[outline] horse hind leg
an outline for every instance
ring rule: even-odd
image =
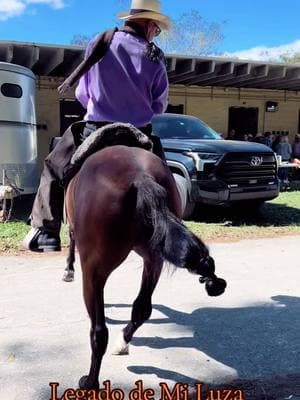
[[[129,354],[129,343],[137,329],[147,320],[150,318],[152,311],[152,295],[160,277],[163,265],[163,259],[148,258],[144,260],[144,264],[141,287],[138,295],[133,304],[131,320],[125,328],[121,331],[113,348],[112,353],[114,355],[124,355]]]
[[[105,323],[104,306],[104,296],[103,294],[105,281],[101,282],[92,281],[91,277],[84,278],[83,281],[84,299],[91,321],[90,338],[90,342],[92,353],[89,374],[80,378],[79,383],[79,389],[99,389],[99,376],[100,368],[103,356],[105,353],[108,341],[108,330]]]
[[[74,277],[75,271],[74,272],[75,254],[75,244],[74,233],[71,227],[69,229],[69,236],[70,242],[68,256],[67,261],[67,265],[64,272],[62,280],[66,282],[70,282],[74,281]]]

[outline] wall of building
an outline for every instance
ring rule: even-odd
[[[191,87],[187,88],[180,86],[172,86],[170,92],[170,98],[169,102],[174,105],[183,104],[186,115],[187,114],[193,115],[201,119],[217,131],[226,135],[228,131],[228,125],[229,107],[258,107],[259,111],[258,120],[258,132],[273,131],[289,131],[291,138],[298,130],[298,124],[300,105],[300,93],[270,90],[250,89],[224,88],[205,88]],[[279,110],[276,112],[265,112],[265,105],[266,101],[274,101],[278,102]]]
[[[170,89],[169,103],[173,105],[184,104],[184,113],[196,116],[205,122],[218,132],[223,133],[227,136],[228,124],[229,107],[258,107],[259,111],[258,120],[258,132],[273,131],[289,131],[291,138],[297,131],[300,106],[300,93],[296,92],[291,92],[268,90],[250,89],[198,87],[185,87],[181,85],[172,85]],[[63,80],[49,77],[41,77],[37,79],[37,89],[36,93],[37,107],[37,120],[39,125],[38,134],[38,144],[39,166],[41,171],[44,158],[48,153],[50,143],[52,137],[57,136],[60,132],[60,107],[59,100],[63,98],[58,94],[57,88]],[[270,113],[265,112],[265,105],[266,101],[277,101],[279,108],[278,112]],[[66,98],[74,98],[74,90],[64,96]]]
[[[51,140],[54,136],[59,136],[60,132],[60,105],[59,101],[61,98],[56,89],[63,80],[49,77],[38,77],[36,85],[36,102],[37,120],[38,128],[37,132],[38,142],[38,162],[39,170],[42,171],[43,162],[49,151]],[[74,97],[74,93],[72,91],[67,97]]]

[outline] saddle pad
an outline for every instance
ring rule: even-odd
[[[103,126],[91,133],[78,148],[72,157],[71,162],[73,164],[81,163],[92,154],[106,147],[116,145],[125,145],[131,147],[138,147],[147,150],[152,150],[152,142],[147,135],[143,133],[133,125],[125,123],[114,123]]]

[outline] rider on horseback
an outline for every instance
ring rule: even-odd
[[[61,249],[59,235],[63,213],[64,189],[69,180],[77,172],[78,168],[71,164],[71,158],[79,144],[95,130],[110,123],[117,122],[130,123],[152,138],[153,144],[153,151],[164,160],[164,153],[159,139],[151,134],[151,122],[153,115],[163,113],[167,107],[168,93],[169,86],[163,52],[152,43],[153,38],[159,34],[162,29],[168,29],[170,25],[170,19],[160,12],[160,0],[132,0],[130,12],[119,14],[119,18],[125,21],[124,27],[120,30],[115,30],[111,33],[107,32],[93,39],[87,46],[85,61],[81,64],[82,68],[80,72],[76,70],[59,89],[61,93],[70,87],[74,82],[71,77],[81,78],[74,94],[87,111],[84,118],[86,122],[75,124],[67,129],[58,144],[45,160],[39,188],[34,203],[31,215],[31,224],[32,228],[25,238],[23,243],[24,247],[32,251],[57,251]],[[94,53],[102,51],[103,58],[97,57]]]

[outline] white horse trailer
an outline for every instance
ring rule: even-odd
[[[8,186],[16,187],[22,190],[18,194],[31,194],[37,192],[38,181],[37,158],[37,141],[36,122],[35,99],[35,76],[31,70],[22,66],[4,62],[0,62],[0,180],[3,189]]]

